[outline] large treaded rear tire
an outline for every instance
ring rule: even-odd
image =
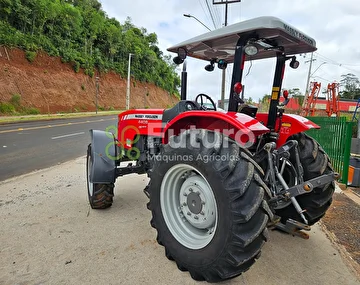
[[[304,170],[304,181],[332,172],[333,172],[329,157],[321,147],[317,141],[304,133],[299,133],[289,138],[289,139],[298,141],[300,160]],[[325,214],[332,202],[332,198],[335,188],[334,181],[324,186],[315,188],[312,192],[299,196],[296,198],[303,210],[306,210],[305,215],[308,220],[308,224],[312,225],[319,221]],[[276,211],[276,214],[282,218],[282,222],[285,222],[289,218],[302,222],[304,222],[292,204],[282,209]],[[291,162],[295,164],[295,159],[291,157]]]
[[[90,175],[90,171],[92,162],[91,149],[91,144],[89,144],[87,154],[87,159],[86,161],[87,165],[86,170],[87,168],[87,183],[88,197],[89,203],[92,209],[105,209],[111,207],[113,202],[114,190],[114,183],[106,184],[100,184],[92,183],[89,181]]]
[[[268,236],[266,225],[272,214],[264,198],[266,192],[262,186],[264,184],[261,179],[261,168],[250,158],[250,154],[235,143],[217,133],[204,130],[190,130],[179,135],[175,140],[180,141],[186,141],[186,148],[172,148],[170,144],[163,146],[160,153],[160,160],[155,160],[149,187],[150,199],[148,206],[152,213],[151,226],[157,230],[157,240],[159,244],[164,246],[167,258],[175,261],[180,270],[189,272],[192,278],[199,281],[217,282],[235,277],[248,270],[260,255],[260,251]],[[181,204],[172,211],[170,203],[165,204],[161,197],[176,197],[170,201],[175,201],[181,192],[177,193],[176,189],[183,187],[189,178],[176,172],[178,180],[174,179],[175,183],[169,184],[167,177],[177,169],[193,169],[202,181],[207,184],[214,198],[216,220],[213,232],[209,232],[209,238],[198,228],[194,229],[192,224],[186,220],[186,213],[181,214]],[[212,147],[204,147],[204,141],[213,142],[218,139],[222,142]],[[228,157],[227,161],[215,160],[216,157]],[[194,158],[187,161],[178,161],[182,157]],[[199,148],[191,147],[197,142],[201,144]],[[199,156],[208,158],[208,163],[200,159]],[[177,159],[164,162],[164,157]],[[228,141],[228,147],[224,146],[223,139]],[[195,231],[200,241],[195,237],[191,240]],[[188,231],[178,231],[182,227]],[[173,187],[165,187],[166,185],[173,185]],[[188,242],[188,246],[183,245]]]

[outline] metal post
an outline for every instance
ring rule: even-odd
[[[224,109],[225,101],[225,85],[226,75],[226,71],[224,68],[222,71],[222,79],[221,92],[221,96],[220,105],[219,107]]]
[[[187,98],[187,74],[186,65],[186,61],[184,61],[183,65],[183,69],[181,75],[181,100],[186,100]]]
[[[98,112],[98,101],[99,85],[99,78],[97,75],[96,80],[96,102],[95,100],[96,106],[96,115]]]
[[[224,108],[225,96],[225,89],[226,73],[226,69],[223,69],[222,72],[222,80],[221,97],[221,102],[222,108]],[[226,1],[225,8],[225,21],[224,26],[226,27],[228,23],[228,1]]]
[[[148,94],[147,87],[145,86],[144,100],[144,110],[146,107],[146,97]]]
[[[228,23],[227,18],[228,20],[228,1],[226,1],[225,8],[225,25],[226,27]]]
[[[313,53],[311,53],[310,65],[309,67],[307,81],[305,91],[305,99],[308,94],[309,92],[309,87],[311,72],[313,60],[314,61],[317,59],[313,59]]]
[[[346,122],[346,128],[345,145],[343,163],[343,171],[341,181],[343,183],[347,186],[348,184],[348,172],[350,160],[351,147],[352,135],[352,128],[354,124],[354,122]]]
[[[130,76],[131,62],[131,58],[132,54],[130,52],[129,54],[128,71],[127,85],[126,100],[126,110],[129,110],[130,106]]]

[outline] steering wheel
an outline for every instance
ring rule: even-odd
[[[201,93],[197,95],[195,99],[195,102],[198,103],[203,110],[212,110],[216,111],[216,106],[214,102],[211,97],[205,94]],[[211,103],[213,108],[209,108],[204,105],[204,101],[203,97],[204,98],[208,99]],[[200,97],[200,102],[198,102],[198,101]]]

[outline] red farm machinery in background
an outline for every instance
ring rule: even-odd
[[[335,83],[329,83],[327,87],[326,94],[326,104],[324,107],[324,100],[319,98],[318,98],[321,88],[321,83],[315,82],[311,82],[311,88],[310,94],[306,94],[303,106],[303,110],[301,114],[303,116],[315,116],[315,114],[320,112],[325,113],[330,117],[340,117],[339,96],[339,83],[333,82]]]

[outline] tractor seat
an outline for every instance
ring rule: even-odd
[[[250,116],[255,118],[258,108],[256,106],[250,105],[243,103],[244,104],[239,104],[238,111],[240,113],[242,113]]]
[[[199,104],[193,101],[185,100],[181,100],[183,101],[178,102],[175,106],[169,109],[164,110],[162,120],[162,122],[167,123],[173,119],[180,114],[187,111],[196,110],[201,110]]]

